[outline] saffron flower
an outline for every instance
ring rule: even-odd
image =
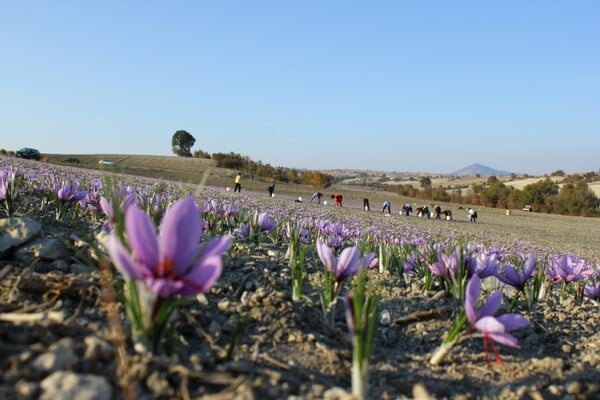
[[[460,246],[457,246],[453,253],[447,254],[440,252],[438,254],[438,260],[429,264],[429,269],[433,275],[440,277],[446,293],[451,294],[458,300],[462,300],[463,296],[464,287],[467,277],[468,270],[465,262],[463,258],[464,254]]]
[[[482,279],[487,277],[496,275],[498,271],[500,264],[499,258],[499,254],[495,252],[488,252],[484,253],[481,253],[474,257],[470,257],[467,263],[469,269],[470,275],[476,274]]]
[[[257,217],[257,226],[259,227],[261,231],[266,232],[271,231],[277,224],[277,223],[274,219],[270,218],[268,214],[264,212],[263,213],[259,213]]]
[[[239,237],[256,243],[257,245],[265,236],[265,234],[273,230],[277,226],[277,222],[273,219],[265,212],[260,213],[256,211],[250,223],[241,223],[238,230]]]
[[[551,280],[556,283],[561,281],[570,282],[578,281],[589,277],[594,273],[593,269],[590,265],[586,264],[584,260],[572,254],[566,254],[555,259],[548,270],[548,274]]]
[[[127,310],[132,322],[134,338],[145,350],[149,346],[156,351],[169,316],[175,308],[177,296],[193,296],[199,293],[208,291],[215,283],[221,274],[223,264],[222,256],[229,248],[233,240],[231,236],[216,237],[201,244],[203,224],[198,210],[192,198],[187,196],[173,204],[162,220],[158,235],[150,217],[136,206],[129,206],[125,216],[125,234],[130,250],[120,241],[117,232],[113,231],[107,240],[107,251],[116,268],[127,277],[127,289],[125,293]]]
[[[456,345],[469,337],[473,333],[478,332],[482,334],[486,360],[488,360],[488,343],[495,355],[498,364],[503,363],[495,346],[495,342],[511,347],[519,347],[518,340],[513,336],[509,332],[529,326],[529,321],[519,314],[507,313],[497,317],[493,316],[500,310],[502,298],[501,292],[495,292],[486,299],[479,308],[477,304],[481,289],[480,277],[475,273],[467,283],[463,310],[458,317],[443,343],[431,357],[430,364],[439,365],[444,356]],[[488,361],[488,366],[492,365]]]
[[[455,282],[460,262],[458,253],[455,251],[449,255],[442,253],[438,253],[438,259],[436,262],[430,263],[429,268],[433,274],[437,276],[450,283]]]
[[[571,254],[565,254],[555,259],[552,264],[548,269],[547,273],[552,282],[560,284],[560,298],[561,302],[565,300],[567,291],[574,292],[576,301],[581,301],[583,294],[583,280],[589,278],[594,274],[594,270],[592,266],[586,263],[583,259]]]
[[[525,286],[526,282],[534,276],[537,264],[535,258],[531,255],[525,262],[522,270],[517,270],[514,266],[506,264],[503,268],[502,272],[497,272],[495,276],[504,283],[509,285],[522,292],[525,290]]]
[[[17,175],[16,170],[11,167],[0,171],[0,205],[8,217],[12,216],[14,209],[14,201],[13,197],[15,193],[15,183]]]
[[[146,286],[160,297],[168,297],[174,295],[192,296],[210,289],[222,272],[222,254],[228,250],[233,238],[229,236],[216,237],[201,247],[202,222],[193,199],[188,196],[174,203],[165,216],[160,226],[159,234],[157,236],[150,217],[137,207],[130,207],[125,217],[125,230],[131,250],[130,253],[114,234],[110,237],[107,249],[117,269],[126,276],[136,280],[142,280]]]
[[[362,265],[362,261],[360,257],[360,251],[358,247],[349,247],[344,249],[340,254],[339,258],[335,256],[331,248],[321,241],[317,241],[317,252],[321,261],[328,271],[334,275],[335,279],[334,298],[336,297],[342,282],[347,278],[356,274]]]
[[[584,296],[594,300],[600,300],[600,282],[596,283],[590,282],[584,288]]]
[[[78,183],[67,183],[59,184],[57,183],[53,185],[53,192],[55,196],[56,210],[56,220],[61,220],[73,203],[79,203],[85,209],[88,192],[84,190],[80,190]]]
[[[480,279],[478,275],[474,275],[467,284],[465,299],[465,312],[468,320],[472,326],[472,331],[479,331],[483,336],[484,349],[487,358],[487,345],[490,344],[495,355],[498,364],[503,363],[495,346],[495,341],[510,347],[518,348],[519,344],[517,339],[508,332],[523,328],[529,325],[529,321],[524,317],[518,314],[509,313],[496,317],[493,316],[500,308],[502,298],[500,292],[496,292],[489,296],[481,307],[477,308],[477,301],[479,297],[481,284]]]
[[[307,251],[306,246],[309,242],[308,230],[303,227],[301,222],[297,221],[295,224],[291,222],[286,223],[285,235],[289,241],[288,251],[287,249],[286,257],[289,261],[289,265],[291,270],[292,284],[292,299],[296,301],[303,297],[303,292],[304,266]]]
[[[324,276],[324,283],[320,295],[323,311],[326,319],[331,327],[334,323],[334,309],[339,291],[344,280],[349,277],[356,275],[361,269],[365,267],[365,261],[371,263],[374,258],[374,254],[370,253],[363,258],[360,257],[360,251],[358,247],[350,247],[343,250],[338,258],[336,257],[332,249],[320,240],[317,240],[317,252],[321,261],[325,267]]]

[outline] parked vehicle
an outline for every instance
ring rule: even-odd
[[[41,158],[41,154],[37,149],[29,148],[22,148],[16,152],[16,156],[20,158],[30,159],[37,160],[39,161]]]
[[[66,163],[75,164],[79,164],[80,162],[79,158],[71,157],[63,160],[62,162]]]
[[[523,209],[523,211],[532,212],[533,210],[531,206],[532,205],[525,205]]]
[[[113,161],[109,159],[103,159],[99,160],[98,164],[102,165],[106,165],[113,166],[117,164]]]

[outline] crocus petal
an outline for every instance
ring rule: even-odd
[[[499,321],[495,318],[491,316],[485,316],[478,320],[474,325],[477,330],[483,333],[502,333],[506,331],[505,326]]]
[[[534,275],[534,274],[537,264],[534,256],[530,256],[526,261],[523,270],[523,274],[525,278],[528,278]]]
[[[317,252],[321,261],[324,265],[331,273],[335,273],[337,268],[337,260],[332,251],[326,244],[319,240],[317,240]]]
[[[373,261],[377,260],[375,259],[376,256],[374,252],[370,252],[370,253],[365,254],[362,259],[362,263],[365,268],[369,268],[373,268],[377,266],[377,263]],[[371,266],[372,262],[374,265],[373,267]]]
[[[496,292],[491,294],[486,301],[483,306],[479,309],[478,314],[478,318],[494,315],[499,309],[501,305],[502,297],[501,292]]]
[[[336,273],[336,279],[339,280],[345,279],[346,277],[354,275],[357,273],[360,266],[360,250],[356,247],[350,247],[345,249],[344,249],[340,255],[338,262],[338,267]]]
[[[220,256],[228,250],[231,245],[233,241],[234,237],[230,235],[226,235],[213,238],[207,243],[202,246],[201,249],[203,255],[218,255]]]
[[[465,298],[465,311],[468,319],[473,325],[477,320],[478,318],[476,306],[477,300],[479,296],[480,290],[480,280],[477,274],[474,274],[467,284]]]
[[[520,279],[518,274],[515,268],[510,265],[505,265],[504,268],[504,274],[497,274],[497,277],[503,282],[513,287],[520,286]]]
[[[160,228],[159,240],[160,254],[163,261],[167,259],[172,261],[173,265],[176,270],[178,276],[184,274],[191,263],[196,256],[199,249],[199,244],[202,232],[202,226],[199,213],[193,200],[190,196],[186,196],[172,205],[163,219]]]
[[[111,235],[108,239],[106,246],[107,251],[116,268],[124,275],[137,280],[145,276],[149,276],[150,274],[146,267],[137,263],[131,259],[130,255],[118,239]]]
[[[529,325],[529,321],[524,317],[518,314],[508,313],[509,314],[504,314],[496,318],[506,327],[507,331],[515,330],[527,327]]]
[[[149,289],[159,297],[165,298],[173,295],[179,293],[184,285],[184,282],[180,281],[175,281],[168,279],[157,279],[153,277],[145,278],[144,282]]]
[[[213,287],[216,281],[220,277],[222,270],[222,254],[228,249],[234,237],[228,236],[218,237],[213,239],[203,247],[201,256],[187,273],[181,278],[184,282],[184,285],[179,293],[184,296],[189,296],[194,295],[200,292],[204,292]]]
[[[181,278],[183,283],[182,289],[178,293],[183,296],[192,296],[198,293],[207,291],[213,287],[222,272],[222,256],[211,255],[213,256],[202,256],[191,272],[187,275]]]
[[[489,333],[488,336],[492,338],[495,342],[511,347],[518,348],[520,347],[517,339],[513,336],[508,333],[504,332],[505,333]]]
[[[158,264],[159,258],[157,239],[154,226],[150,218],[141,210],[133,206],[127,213],[125,219],[126,224],[125,228],[130,246],[134,257],[151,270]]]

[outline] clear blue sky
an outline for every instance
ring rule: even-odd
[[[191,151],[234,152],[276,166],[316,169],[349,168],[394,171],[452,172],[475,162],[508,171],[541,174],[560,169],[570,173],[600,170],[600,1],[527,0],[501,1],[327,1],[296,0],[194,1],[70,1],[0,0],[0,148],[15,150],[25,146],[38,148],[43,153],[117,153],[171,155],[171,138],[176,130],[185,129],[197,139]]]

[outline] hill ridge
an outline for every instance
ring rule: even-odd
[[[507,176],[512,174],[512,172],[501,170],[496,169],[479,163],[475,163],[468,166],[453,172],[449,175],[456,176],[473,176],[477,175],[484,176]]]

